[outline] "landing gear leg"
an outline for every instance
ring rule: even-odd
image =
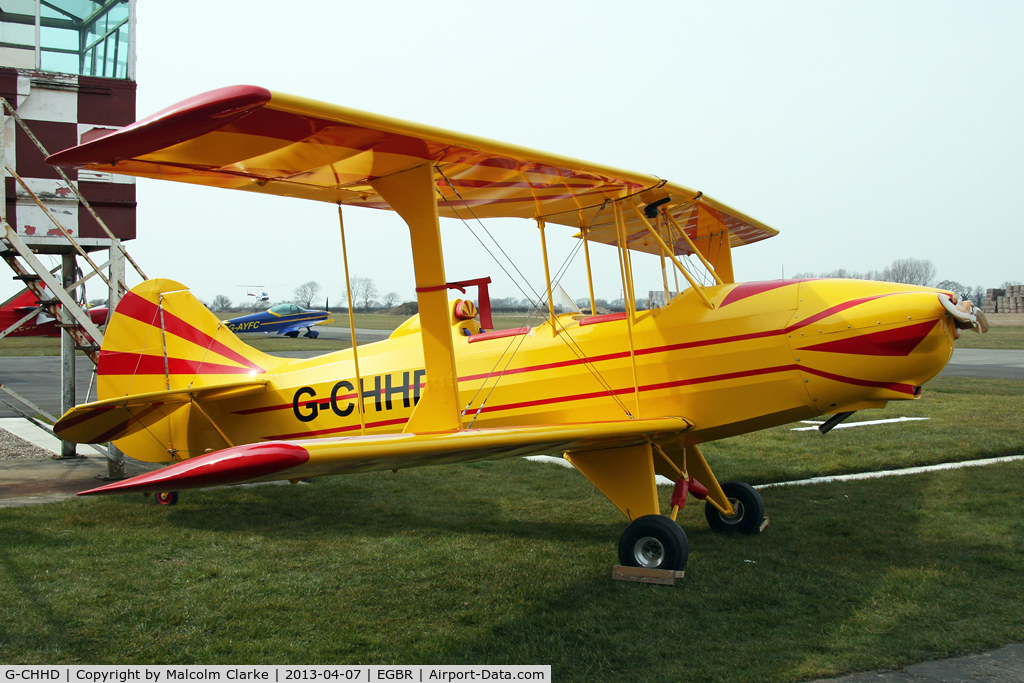
[[[651,443],[617,448],[573,451],[566,454],[566,458],[604,494],[628,518],[633,520],[620,537],[618,548],[619,562],[625,566],[681,571],[687,563],[689,547],[686,535],[676,522],[661,514],[655,479],[655,468]]]

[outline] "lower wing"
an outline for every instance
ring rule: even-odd
[[[602,447],[618,447],[686,432],[693,424],[680,417],[633,420],[461,430],[454,432],[372,435],[257,443],[238,446],[207,454],[148,473],[83,492],[78,495],[116,494],[134,492],[160,492],[265,481],[296,480],[308,477],[467,461],[474,461],[539,454],[559,455],[568,450]]]

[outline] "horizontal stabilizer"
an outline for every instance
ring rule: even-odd
[[[666,418],[460,430],[455,432],[373,435],[271,442],[238,446],[207,454],[149,473],[80,493],[84,495],[115,494],[134,492],[160,492],[238,484],[256,481],[269,481],[467,461],[473,461],[541,454],[560,454],[568,450],[628,445],[645,439],[678,434],[691,428],[693,424],[682,418]]]
[[[83,404],[72,408],[59,419],[54,426],[54,433],[63,440],[76,443],[102,443],[122,438],[143,429],[168,415],[182,405],[198,400],[209,401],[242,395],[265,389],[266,380],[250,380],[190,389],[177,389],[137,394]]]

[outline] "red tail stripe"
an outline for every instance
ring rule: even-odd
[[[163,405],[162,403],[157,403],[146,406],[138,415],[134,415],[129,412],[129,418],[94,439],[93,443],[105,443],[115,439],[131,425],[132,421],[139,421]]]
[[[104,406],[102,407],[91,408],[87,411],[82,412],[75,416],[66,420],[61,420],[60,426],[62,430],[75,426],[83,422],[91,420],[104,412],[114,409],[116,406]]]
[[[179,318],[165,309],[163,313],[163,323],[166,331],[179,337],[243,365],[248,369],[262,374],[263,369],[244,356],[187,322]],[[159,326],[159,306],[130,291],[121,301],[115,312],[140,321],[148,325]]]
[[[98,368],[99,375],[165,375],[164,356],[148,355],[123,352],[101,351]],[[167,358],[167,371],[171,375],[248,375],[253,371],[248,367],[240,367],[176,358]]]

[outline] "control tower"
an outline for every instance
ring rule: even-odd
[[[134,122],[136,96],[135,69],[135,0],[3,0],[0,4],[0,95],[15,109],[46,150],[53,153]],[[22,128],[8,117],[4,138],[7,162],[87,251],[110,248],[110,240],[90,212],[82,209],[79,199],[65,186],[56,169],[46,164],[40,151]],[[135,179],[83,171],[70,178],[118,240],[135,238]],[[6,220],[33,249],[48,253],[68,253],[72,248],[40,207],[12,177],[6,177]]]
[[[45,163],[45,156],[109,133],[134,121],[136,100],[135,66],[136,0],[0,0],[0,149],[2,153],[0,193],[0,256],[38,300],[38,315],[56,319],[61,330],[61,408],[63,412],[76,404],[74,367],[77,349],[96,362],[103,333],[83,308],[85,281],[106,284],[111,311],[125,292],[124,273],[126,258],[145,280],[145,276],[120,244],[136,236],[136,199],[134,179],[89,171],[63,171]],[[23,414],[38,425],[32,414],[54,421],[49,414],[0,384],[0,388],[28,407]],[[113,448],[101,451],[109,458],[112,478],[123,472],[123,456]],[[39,254],[61,255],[59,275],[35,257]],[[75,444],[63,443],[62,457],[75,457]],[[104,249],[110,254],[106,260],[89,255]],[[17,323],[1,333],[1,338],[23,323]]]

